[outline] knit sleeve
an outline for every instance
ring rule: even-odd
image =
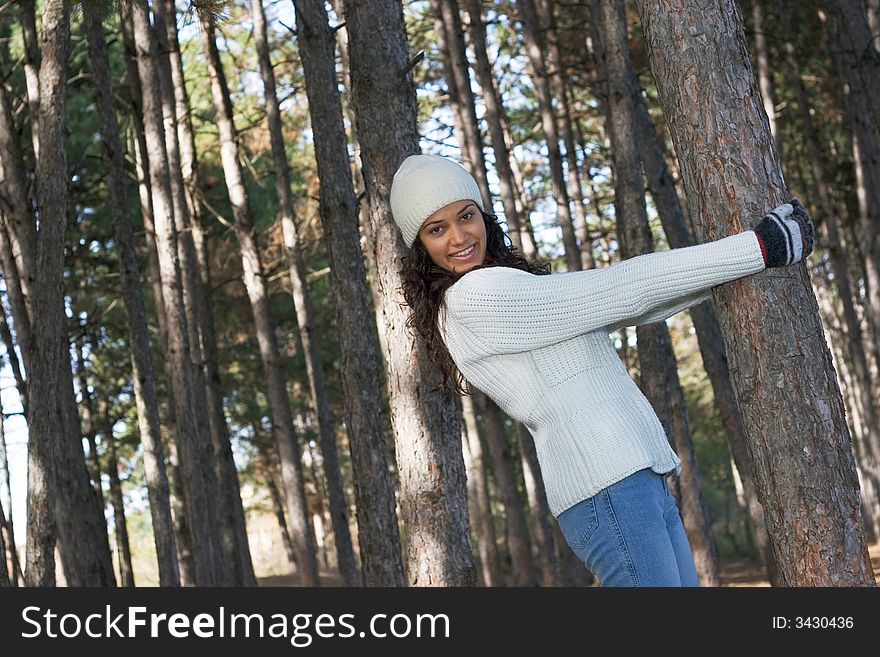
[[[639,326],[656,322],[662,321],[678,313],[688,309],[712,298],[711,289],[705,289],[697,292],[691,295],[677,299],[668,304],[665,304],[653,309],[644,315],[628,318],[620,322],[612,324],[607,327],[608,332],[612,332],[618,329],[629,326]]]
[[[493,267],[475,270],[465,275],[447,291],[446,302],[449,319],[478,339],[469,343],[482,345],[488,353],[512,353],[542,348],[593,330],[626,325],[662,314],[694,300],[714,286],[761,271],[766,267],[754,231],[746,232],[705,244],[638,256],[602,269],[538,276],[513,268]]]

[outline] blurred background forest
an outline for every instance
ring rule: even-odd
[[[321,216],[321,182],[316,164],[316,119],[311,116],[305,62],[321,49],[296,33],[301,16],[320,16],[331,29],[353,189],[361,209],[361,247],[366,243],[367,202],[353,111],[349,38],[342,2],[256,0],[200,3],[151,0],[153,30],[144,23],[148,4],[89,1],[71,5],[69,52],[62,91],[66,96],[64,150],[63,305],[69,369],[54,389],[59,400],[72,385],[80,449],[53,457],[89,487],[74,496],[75,482],[53,484],[50,495],[69,510],[58,522],[57,583],[110,582],[108,560],[96,557],[103,579],[89,580],[62,547],[77,541],[77,523],[112,560],[112,580],[119,585],[159,585],[161,556],[174,554],[181,583],[247,584],[296,573],[293,583],[356,584],[362,551],[356,521],[370,485],[356,482],[340,338],[345,333],[376,355],[387,352],[378,305],[368,327],[341,326],[327,223]],[[606,121],[608,75],[602,54],[610,34],[598,34],[596,0],[409,0],[402,3],[422,152],[450,156],[474,167],[474,147],[484,159],[496,213],[521,251],[561,272],[619,262],[612,152]],[[877,273],[880,151],[858,108],[880,100],[846,76],[824,1],[743,0],[721,5],[738,11],[789,191],[807,206],[817,226],[817,246],[807,265],[844,400],[859,469],[869,542],[875,542],[877,468],[866,445],[877,441],[879,327],[874,322],[870,280]],[[22,583],[27,519],[29,384],[41,366],[28,366],[13,286],[28,307],[40,277],[20,262],[38,190],[39,150],[58,146],[37,120],[48,77],[33,81],[52,46],[40,29],[48,0],[8,0],[0,5],[0,215],[3,221],[0,465],[7,581]],[[463,404],[462,436],[468,469],[471,542],[482,584],[590,584],[549,522],[522,429],[483,398]],[[710,379],[689,312],[668,320],[717,564],[750,564],[766,573],[748,497],[729,446],[731,428]],[[672,189],[681,178],[635,6],[622,2],[632,62]],[[120,215],[130,222],[130,254],[137,265],[148,358],[134,364],[135,341]],[[379,371],[372,390],[392,487],[401,495],[401,472],[384,377]],[[646,163],[647,206],[654,249],[674,247],[657,212],[656,181]],[[874,37],[868,57],[879,81],[880,1],[841,3],[859,8]],[[210,540],[236,567],[211,579],[198,565],[200,541]],[[635,329],[620,329],[611,338],[636,381],[641,377]],[[164,183],[149,134],[151,102],[163,116],[167,147]],[[151,41],[154,45],[155,87],[131,53]],[[164,544],[154,530],[163,489],[171,514]],[[117,119],[119,152],[109,154],[104,102]],[[163,229],[156,203],[163,188],[174,219]],[[150,425],[145,371],[151,362],[156,415]],[[178,277],[168,280],[163,248],[173,248]],[[200,390],[187,403],[173,401],[187,381]],[[375,286],[377,265],[367,252],[365,280]],[[176,325],[191,342],[185,353],[175,341]],[[97,529],[83,505],[101,509]],[[113,96],[102,101],[98,86],[107,82]],[[340,550],[340,517],[349,533]],[[267,86],[266,57],[275,77]],[[337,451],[327,459],[328,436]],[[188,356],[193,370],[181,377]]]

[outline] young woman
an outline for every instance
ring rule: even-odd
[[[666,475],[680,473],[681,466],[651,405],[628,374],[608,335],[619,327],[657,322],[710,298],[711,287],[764,270],[799,262],[813,250],[813,226],[797,200],[776,208],[754,229],[710,243],[639,256],[603,269],[548,275],[548,269],[529,264],[510,247],[494,217],[487,212],[477,184],[462,166],[438,156],[416,155],[406,158],[395,175],[391,192],[392,214],[410,250],[402,269],[404,298],[411,308],[410,322],[443,375],[446,386],[465,392],[465,380],[486,393],[511,417],[526,425],[534,437],[550,508],[568,543],[604,586],[698,586],[696,568],[675,500],[668,490]]]

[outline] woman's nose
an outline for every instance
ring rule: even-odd
[[[450,233],[452,243],[457,244],[461,243],[466,240],[467,236],[463,226],[457,223],[454,223]]]

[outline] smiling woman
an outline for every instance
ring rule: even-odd
[[[609,338],[609,332],[621,327],[661,321],[710,297],[712,287],[773,267],[787,266],[805,258],[812,251],[813,229],[808,216],[796,200],[776,208],[754,229],[710,243],[636,257],[606,268],[547,276],[547,269],[530,264],[511,247],[495,218],[487,213],[476,183],[462,166],[437,156],[415,155],[405,159],[394,178],[391,193],[392,212],[409,250],[402,271],[404,297],[412,312],[407,324],[417,332],[448,388],[467,393],[465,380],[487,394],[512,418],[526,425],[534,439],[550,507],[569,545],[604,586],[697,586],[697,571],[675,499],[668,490],[667,475],[680,473],[681,465],[652,406],[629,375]]]
[[[480,209],[473,201],[464,200],[452,203],[434,212],[425,222],[419,233],[419,238],[434,263],[446,270],[456,274],[463,274],[484,263],[486,252],[486,227],[482,219]]]

